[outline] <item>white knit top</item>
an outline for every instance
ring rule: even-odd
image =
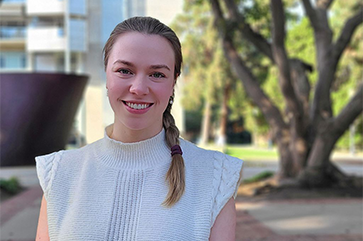
[[[239,184],[242,161],[218,152],[205,150],[197,147],[193,144],[181,139],[180,144],[185,162],[186,190],[180,201],[170,208],[162,206],[168,192],[168,188],[165,177],[171,161],[170,151],[165,141],[165,132],[163,129],[159,134],[147,140],[135,143],[124,143],[110,139],[106,133],[104,138],[77,150],[61,151],[36,158],[38,177],[47,202],[48,226],[51,240],[82,240],[86,241],[97,240],[101,241],[108,240],[182,241],[201,240],[208,240],[211,228],[219,212],[230,198],[235,195]]]

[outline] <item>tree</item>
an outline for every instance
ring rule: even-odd
[[[215,20],[215,25],[219,32],[225,54],[250,97],[262,112],[271,129],[280,154],[280,170],[278,176],[280,180],[293,179],[306,186],[323,187],[333,184],[346,184],[347,178],[330,160],[330,156],[336,142],[340,138],[362,111],[363,84],[356,85],[356,92],[338,114],[334,115],[332,109],[331,89],[335,81],[339,63],[352,38],[355,31],[362,22],[363,7],[361,3],[356,3],[355,13],[346,20],[337,38],[333,38],[333,31],[329,22],[329,11],[334,0],[316,0],[315,5],[309,0],[301,0],[313,31],[317,66],[316,70],[309,64],[298,58],[289,57],[285,43],[286,39],[286,10],[281,0],[270,0],[271,24],[271,39],[266,38],[262,33],[252,28],[247,21],[241,5],[236,0],[223,0],[224,5],[221,4],[222,0],[210,0]],[[257,50],[269,58],[272,64],[276,66],[279,76],[279,86],[284,100],[285,110],[281,111],[261,87],[253,73],[239,54],[236,43],[241,40],[236,38],[237,33],[244,39],[249,41]],[[317,71],[317,80],[311,97],[311,87],[307,72]]]
[[[181,36],[183,49],[184,61],[184,71],[183,75],[186,83],[185,88],[185,97],[183,101],[183,106],[189,111],[199,109],[203,104],[203,118],[201,126],[201,133],[200,144],[207,144],[213,124],[212,121],[216,107],[220,108],[219,123],[219,132],[215,134],[224,142],[226,138],[226,126],[228,118],[228,102],[232,93],[233,86],[236,81],[234,76],[226,60],[218,38],[218,34],[213,25],[213,20],[210,7],[207,2],[199,5],[189,4],[193,1],[185,1],[184,8],[184,13],[178,16],[171,27]]]
[[[201,135],[200,142],[203,144],[207,144],[209,137],[209,131],[211,127],[211,111],[213,100],[214,85],[209,73],[210,67],[213,60],[213,41],[210,41],[217,37],[213,28],[213,24],[205,13],[205,8],[209,6],[206,4],[197,9],[186,3],[184,5],[184,15],[179,15],[173,23],[172,27],[181,37],[183,47],[184,65],[184,69],[183,75],[186,83],[184,90],[183,106],[186,110],[195,112],[197,110],[202,109],[204,113],[201,126]],[[193,16],[198,16],[198,18],[193,18]]]
[[[332,87],[332,100],[340,100],[340,102],[333,106],[333,113],[337,113],[341,111],[348,99],[351,98],[358,83],[358,82],[362,82],[363,76],[362,77],[363,53],[363,26],[360,26],[355,32],[347,48],[341,58],[335,80]],[[346,131],[344,135],[337,142],[336,147],[345,149],[349,148],[356,149],[354,147],[363,148],[363,137],[362,133],[363,121],[362,115],[351,124],[350,131]],[[347,19],[351,14],[351,10],[358,7],[357,1],[338,1],[333,4],[333,16],[330,22],[333,29],[342,29],[344,22],[340,19]],[[355,130],[355,136],[354,134],[353,130]]]

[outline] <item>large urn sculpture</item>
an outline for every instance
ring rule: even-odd
[[[35,164],[34,157],[40,155],[63,149],[67,142],[81,98],[87,82],[88,77],[83,75],[63,74],[57,73],[0,73],[1,126],[0,141],[0,151],[1,153],[0,166],[8,166],[31,165]]]

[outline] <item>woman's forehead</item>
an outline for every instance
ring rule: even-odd
[[[111,51],[109,62],[112,64],[116,61],[120,60],[129,62],[133,63],[144,62],[150,62],[150,64],[166,64],[174,66],[175,59],[175,55],[173,49],[171,45],[167,39],[161,36],[154,34],[147,34],[135,32],[129,32],[120,35],[116,40]]]

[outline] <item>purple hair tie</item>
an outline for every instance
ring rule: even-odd
[[[183,153],[180,146],[178,145],[173,145],[175,146],[171,147],[171,156],[175,156],[173,155],[178,154],[182,155]]]

